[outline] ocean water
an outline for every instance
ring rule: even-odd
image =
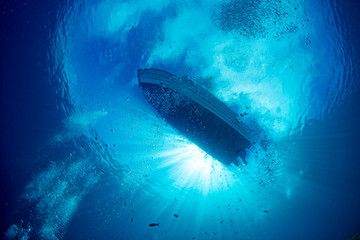
[[[360,49],[360,1],[300,0],[202,0],[194,1],[154,0],[117,1],[113,0],[69,1],[7,1],[1,3],[1,50],[1,158],[0,162],[1,238],[6,239],[348,239],[360,231],[360,87]],[[246,164],[225,165],[209,155],[170,126],[144,98],[138,84],[137,69],[158,68],[179,76],[186,76],[210,92],[234,111],[251,131],[251,148],[247,150]]]

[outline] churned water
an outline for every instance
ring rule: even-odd
[[[1,3],[1,232],[4,239],[348,239],[360,231],[360,159],[359,24],[360,1],[300,0],[203,0],[195,1],[151,0],[121,1],[113,0],[73,1],[47,1],[42,3],[21,1]],[[251,148],[247,150],[246,164],[225,165],[213,158],[175,130],[146,102],[138,85],[137,69],[158,68],[180,76],[186,76],[209,91],[233,110],[252,131]]]

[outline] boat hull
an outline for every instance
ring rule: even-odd
[[[249,147],[250,142],[245,135],[240,132],[242,128],[245,129],[245,126],[240,126],[244,123],[239,122],[237,114],[236,114],[224,104],[210,93],[187,78],[185,77],[179,77],[158,69],[146,69],[138,71],[138,75],[139,85],[143,92],[145,98],[156,110],[162,118],[163,118],[182,135],[194,143],[209,155],[225,164],[237,163],[237,157],[245,158],[245,149]]]

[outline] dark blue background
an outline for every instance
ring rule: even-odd
[[[20,199],[24,186],[30,179],[34,171],[41,169],[46,162],[50,160],[44,153],[42,143],[56,132],[65,114],[56,109],[56,100],[63,101],[60,97],[55,94],[54,86],[50,84],[50,76],[48,70],[50,63],[47,50],[50,44],[50,33],[55,29],[56,17],[64,4],[60,1],[1,1],[0,23],[1,27],[0,36],[0,79],[1,101],[0,117],[1,131],[0,152],[1,156],[0,165],[0,217],[1,221],[0,230],[2,234],[15,219],[22,218],[18,215],[27,214],[20,211],[22,203]],[[343,115],[343,122],[329,122],[339,135],[331,136],[324,140],[324,151],[329,148],[338,150],[339,162],[333,163],[340,172],[344,169],[343,175],[356,175],[356,172],[348,172],[349,168],[342,168],[342,164],[350,164],[345,160],[341,160],[347,156],[345,152],[356,153],[350,157],[360,162],[360,106],[360,93],[357,87],[352,95],[336,113]],[[339,9],[340,17],[343,25],[341,26],[348,44],[352,50],[354,76],[359,76],[360,57],[360,13],[360,1],[354,0],[350,1],[338,1],[336,5]],[[360,180],[349,187],[354,193],[354,202],[360,201]],[[317,182],[321,182],[321,166],[308,173]],[[344,226],[348,220],[358,221],[356,225],[360,232],[360,218],[350,219],[344,218]],[[344,137],[339,133],[349,130],[353,131],[353,135]],[[346,189],[347,185],[341,186],[339,179],[334,179],[334,184]],[[308,130],[321,134],[321,130],[313,130]],[[347,238],[356,232],[343,236]],[[75,229],[69,227],[70,234]],[[360,79],[357,79],[357,86],[359,86]],[[339,217],[345,218],[340,212]],[[328,211],[337,211],[335,208]],[[68,233],[67,238],[71,238]]]

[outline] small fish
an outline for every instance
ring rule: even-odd
[[[265,210],[262,212],[266,213],[269,213],[269,210]]]
[[[149,227],[152,227],[159,226],[160,223],[153,223],[149,224]]]
[[[175,218],[178,218],[179,217],[178,214],[173,214]]]
[[[131,218],[131,222],[133,222],[133,218]]]

